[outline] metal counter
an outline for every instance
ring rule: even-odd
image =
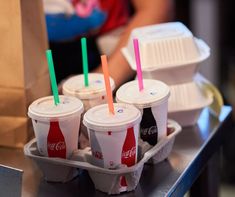
[[[224,142],[225,136],[230,134],[231,112],[232,108],[228,106],[224,106],[221,115],[218,119],[209,114],[208,108],[204,110],[201,115],[197,125],[190,127],[183,128],[182,132],[176,137],[175,143],[172,151],[168,159],[156,165],[145,165],[142,174],[140,181],[135,191],[124,193],[120,196],[124,197],[137,196],[137,197],[144,196],[181,196],[188,191],[207,164],[210,158],[214,153],[218,152],[219,148]],[[86,171],[83,171],[78,177],[67,183],[50,183],[43,180],[42,175],[36,165],[29,159],[25,157],[22,150],[11,149],[0,147],[0,164],[9,166],[23,170],[22,197],[35,196],[54,196],[58,197],[63,196],[69,197],[70,196],[109,196],[106,194],[95,190],[93,184]]]

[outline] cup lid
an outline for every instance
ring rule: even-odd
[[[143,80],[144,88],[142,91],[139,91],[138,81],[137,80],[126,83],[119,88],[116,93],[116,100],[119,102],[127,103],[132,104],[139,108],[146,108],[154,106],[160,104],[166,100],[167,100],[170,95],[170,90],[168,86],[164,83],[160,81],[151,79],[145,79]]]
[[[87,87],[85,87],[84,82],[84,76],[83,74],[72,77],[67,80],[63,85],[63,93],[64,95],[68,95],[75,96],[81,99],[88,99],[97,98],[97,97],[106,95],[106,92],[104,79],[103,74],[97,73],[89,73],[88,77],[89,79],[89,86]],[[113,79],[110,76],[110,84],[112,91],[115,87],[115,84]]]
[[[65,118],[70,115],[77,112],[81,114],[83,111],[83,103],[77,98],[70,96],[68,96],[60,95],[60,103],[57,105],[54,104],[54,101],[53,96],[51,96],[40,98],[36,100],[29,106],[28,111],[28,116],[33,119],[42,120],[46,120],[56,118]]]
[[[108,109],[108,105],[106,104],[96,106],[90,109],[85,113],[83,118],[83,122],[85,126],[96,131],[120,131],[124,129],[126,129],[140,123],[141,119],[141,113],[135,106],[127,104],[121,103],[114,103],[114,109],[115,113],[114,115],[109,113]]]

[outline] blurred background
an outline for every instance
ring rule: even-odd
[[[209,59],[202,63],[199,71],[208,79],[219,88],[224,98],[225,104],[235,106],[235,38],[233,37],[235,34],[235,14],[234,9],[235,5],[235,1],[231,0],[225,0],[221,1],[217,0],[176,0],[175,3],[176,8],[175,11],[175,19],[184,23],[192,31],[195,36],[204,40],[211,48],[211,55]],[[234,123],[232,128],[233,132],[233,136],[226,139],[226,144],[221,151],[221,176],[220,197],[226,197],[235,196],[235,134]],[[235,113],[233,116],[233,120],[235,120]]]

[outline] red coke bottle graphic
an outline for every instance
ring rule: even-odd
[[[64,137],[61,130],[59,126],[59,122],[57,121],[52,121],[54,122],[50,122],[50,126],[49,131],[47,138],[47,146],[48,156],[51,157],[55,157],[66,158],[66,145]]]
[[[129,167],[135,165],[136,161],[136,142],[134,132],[134,128],[132,127],[130,128],[129,129],[128,127],[126,136],[122,149],[122,156],[121,160],[122,164],[126,164]],[[126,182],[125,177],[122,177],[121,180],[121,186],[127,186]]]

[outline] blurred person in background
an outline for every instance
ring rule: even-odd
[[[44,0],[44,8],[46,15],[46,20],[48,35],[50,49],[52,50],[56,74],[58,83],[70,76],[74,74],[82,73],[82,62],[80,37],[87,37],[87,44],[89,71],[96,72],[101,72],[100,59],[100,54],[104,54],[108,55],[109,72],[115,82],[117,87],[133,77],[135,73],[128,65],[120,50],[127,43],[131,30],[136,27],[171,21],[173,14],[173,1],[171,0],[113,0]]]

